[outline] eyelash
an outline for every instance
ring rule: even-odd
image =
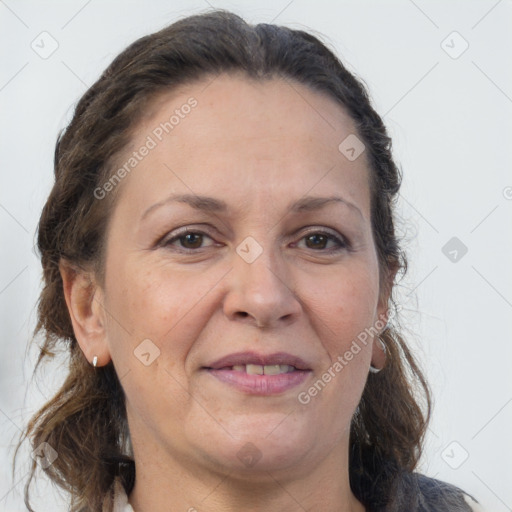
[[[336,235],[330,232],[323,230],[319,229],[309,231],[300,238],[299,242],[311,236],[315,235],[319,235],[323,236],[327,238],[327,243],[330,241],[334,242],[338,247],[332,247],[328,249],[319,249],[317,250],[309,248],[313,251],[318,252],[339,252],[343,250],[347,251],[351,249],[351,246],[349,242],[345,237]]]
[[[213,238],[205,232],[199,229],[195,230],[188,228],[179,231],[170,238],[163,240],[161,246],[168,247],[172,246],[173,242],[178,241],[186,236],[190,234],[204,236],[202,237],[207,237],[213,240]],[[197,249],[189,249],[182,247],[176,247],[175,250],[185,253],[196,252],[201,249],[204,249],[204,246]]]
[[[315,249],[309,248],[311,251],[321,253],[334,253],[342,251],[350,251],[352,247],[349,241],[345,237],[334,235],[333,233],[320,229],[316,229],[303,234],[299,241],[299,242],[311,236],[316,235],[326,236],[327,240],[327,244],[330,240],[338,246],[333,248]],[[188,227],[179,231],[169,238],[163,240],[160,245],[166,248],[170,248],[174,243],[179,241],[189,234],[198,235],[210,238],[213,242],[213,238],[207,233],[199,229],[195,230]],[[193,249],[175,246],[173,250],[186,254],[198,252],[206,247],[201,247]],[[294,242],[295,246],[298,242]]]

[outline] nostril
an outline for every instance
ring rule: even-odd
[[[243,318],[245,318],[249,316],[250,315],[246,312],[242,311],[238,312],[237,311],[237,315]]]

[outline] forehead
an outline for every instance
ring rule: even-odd
[[[201,129],[197,136],[207,133],[209,138],[227,143],[229,135],[249,139],[278,137],[283,142],[300,134],[302,142],[322,143],[327,147],[338,148],[341,137],[357,133],[353,121],[341,104],[325,93],[316,91],[289,78],[278,77],[255,80],[241,73],[203,77],[200,81],[182,85],[171,93],[161,93],[151,102],[138,128],[139,134],[146,133],[161,122],[171,121],[172,128],[168,134],[164,129],[164,136],[177,140],[182,136],[190,135],[188,128],[196,130],[200,125]],[[186,105],[192,101],[198,104],[192,110]],[[187,118],[191,120],[186,123],[180,122]]]
[[[316,192],[333,192],[333,187],[339,187],[365,211],[368,207],[369,195],[367,161],[364,153],[352,162],[339,148],[347,138],[357,136],[354,123],[342,106],[325,94],[314,91],[304,85],[282,78],[276,78],[254,81],[241,74],[209,77],[180,87],[170,93],[161,94],[151,102],[134,131],[131,143],[117,163],[126,162],[132,153],[139,153],[144,146],[151,147],[136,164],[128,179],[122,185],[134,205],[138,202],[135,196],[145,198],[142,202],[159,201],[163,194],[178,192],[207,193],[212,190],[228,189],[234,200],[240,191],[240,201],[273,191],[276,197],[305,194],[314,187]]]

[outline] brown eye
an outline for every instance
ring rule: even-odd
[[[179,251],[185,252],[200,249],[205,249],[210,246],[215,245],[211,237],[200,231],[193,231],[189,230],[187,231],[181,231],[181,234],[179,233],[163,242],[162,246]]]
[[[310,249],[320,252],[321,250],[324,254],[333,253],[338,251],[349,250],[350,246],[349,242],[342,236],[337,236],[328,232],[318,231],[314,232],[311,232],[302,237],[297,245],[299,247]]]
[[[179,238],[180,244],[183,248],[190,249],[195,249],[200,248],[203,242],[203,235],[198,233],[189,233],[185,235],[180,237]]]
[[[305,238],[307,248],[318,249],[325,249],[327,244],[329,240],[328,236],[319,233],[317,234],[313,234],[306,237]]]

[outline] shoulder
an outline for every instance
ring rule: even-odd
[[[449,483],[425,476],[418,473],[408,473],[403,476],[397,488],[395,502],[391,510],[398,512],[404,510],[413,510],[419,512],[483,512],[483,510],[474,498],[459,488]]]

